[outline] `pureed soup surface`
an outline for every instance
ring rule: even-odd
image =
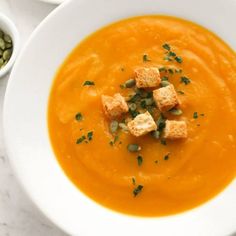
[[[51,141],[57,158],[62,168],[78,188],[97,202],[107,207],[124,213],[142,216],[159,216],[173,214],[190,209],[205,202],[220,192],[234,179],[236,171],[236,144],[235,140],[236,128],[236,57],[234,52],[216,36],[207,30],[193,23],[176,18],[164,16],[144,16],[124,20],[108,26],[96,32],[87,38],[75,48],[58,71],[53,85],[49,102],[49,113],[48,120]],[[173,66],[183,70],[182,74],[167,72],[166,75],[179,93],[181,108],[184,112],[180,119],[186,119],[188,128],[188,138],[183,140],[162,142],[148,135],[137,138],[127,133],[120,131],[116,139],[109,131],[109,121],[104,114],[101,101],[101,95],[113,95],[118,92],[124,96],[128,95],[128,90],[120,88],[120,85],[133,76],[133,70],[138,66]],[[182,57],[182,62],[174,60],[170,61],[164,59],[166,51],[162,46],[166,43],[171,46],[174,52]],[[139,144],[142,148],[138,153],[132,153],[127,150],[127,145],[131,143]],[[135,198],[133,192],[139,184],[144,186]],[[187,76],[191,82],[187,84],[180,80],[181,75]],[[137,155],[142,155],[142,163],[138,164]],[[93,83],[83,86],[86,80]]]

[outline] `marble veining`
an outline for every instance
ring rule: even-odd
[[[16,179],[6,156],[3,142],[2,131],[2,117],[3,101],[6,87],[9,75],[6,76],[0,79],[0,236],[65,236],[67,235],[55,226],[37,209],[24,192]],[[21,41],[22,47],[34,29],[34,28],[57,6],[40,2],[37,0],[0,0],[0,12],[3,13],[12,19],[15,23],[20,33]]]

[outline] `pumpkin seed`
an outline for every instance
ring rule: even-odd
[[[183,113],[181,109],[174,108],[169,111],[169,112],[173,115],[179,116],[183,114]]]
[[[156,139],[159,139],[160,137],[160,131],[156,131],[158,130],[154,131],[150,134]]]
[[[8,49],[12,48],[12,43],[6,43],[5,46],[6,44],[6,49]]]
[[[0,38],[3,38],[4,34],[2,30],[0,30]]]
[[[3,50],[1,49],[0,49],[0,56],[1,58],[3,54]]]
[[[5,33],[3,38],[6,43],[12,43],[12,40],[10,36],[6,34]]]
[[[130,79],[126,81],[124,85],[126,88],[130,88],[134,87],[136,83],[135,79]]]
[[[118,130],[119,124],[118,122],[114,120],[114,122],[113,120],[110,124],[110,129],[111,133],[114,133]]]
[[[10,59],[12,52],[12,50],[10,49],[8,49],[3,52],[3,56],[2,56],[5,61]]]
[[[131,103],[128,105],[130,110],[133,111],[135,111],[137,109],[137,105],[135,103]]]
[[[129,130],[126,124],[124,123],[119,123],[119,127],[124,131],[128,131]]]
[[[131,152],[137,152],[141,150],[141,147],[137,144],[129,144],[127,147],[128,151]]]
[[[161,86],[163,87],[165,87],[171,84],[169,82],[164,80],[165,81],[161,81]]]
[[[147,99],[142,99],[141,102],[145,102],[145,105],[148,106],[152,105],[154,102],[152,98],[145,98]]]
[[[5,42],[1,37],[0,39],[0,47],[3,51],[6,47]]]
[[[0,60],[0,68],[4,65],[4,61],[1,57]]]

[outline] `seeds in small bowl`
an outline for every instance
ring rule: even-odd
[[[13,49],[13,45],[11,37],[0,29],[0,69],[1,69],[7,64],[11,57]]]

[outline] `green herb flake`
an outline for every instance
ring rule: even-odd
[[[160,114],[160,115],[156,123],[158,128],[158,132],[159,130],[160,132],[165,128],[166,120],[166,118],[162,115],[164,114]]]
[[[144,53],[143,58],[143,62],[147,62],[151,61],[146,53],[145,55]]]
[[[191,81],[188,77],[184,76],[183,76],[180,78],[180,82],[186,84],[184,85],[188,85]]]
[[[186,94],[182,91],[181,90],[177,91],[178,93],[182,95]]]
[[[175,69],[175,73],[182,73],[182,69]]]
[[[85,81],[83,85],[84,86],[92,86],[96,84],[92,81]]]
[[[168,155],[165,155],[163,159],[166,161],[170,159],[169,158],[170,153],[166,154]]]
[[[168,81],[169,80],[167,76],[164,76],[160,79],[163,81]]]
[[[82,136],[81,137],[77,139],[76,144],[79,144],[83,142],[86,138],[84,135]]]
[[[139,112],[135,110],[136,111],[134,111],[130,109],[129,108],[129,112],[132,117],[133,118],[134,118],[141,113],[139,113]]]
[[[172,52],[173,51],[169,51],[168,56],[171,57],[176,57],[176,53]]]
[[[169,51],[171,50],[171,48],[169,44],[166,43],[162,45],[163,48]]]
[[[117,134],[114,138],[114,140],[109,142],[109,143],[112,147],[119,139],[119,136]]]
[[[141,155],[140,154],[137,158],[138,166],[141,166],[143,162],[143,159]]]
[[[138,185],[133,191],[133,194],[135,198],[138,194],[140,194],[143,188],[143,186],[142,185]]]
[[[132,184],[135,185],[136,185],[136,181],[134,177],[132,177]]]
[[[175,59],[176,62],[181,63],[183,62],[183,60],[180,56],[176,56]]]
[[[164,60],[169,61],[174,61],[168,56],[167,56],[163,58]]]
[[[89,131],[91,132],[88,132],[87,137],[87,138],[90,142],[93,138],[93,131]]]
[[[160,141],[161,144],[165,146],[167,145],[167,143],[165,139],[163,137]]]
[[[167,72],[167,69],[165,67],[161,67],[160,69],[159,67],[159,72]]]
[[[174,73],[173,69],[169,68],[168,71],[170,74],[174,74]]]
[[[83,116],[80,112],[75,115],[75,119],[78,121],[81,121],[83,118]]]
[[[193,118],[196,119],[198,118],[198,112],[194,112],[193,114]]]

